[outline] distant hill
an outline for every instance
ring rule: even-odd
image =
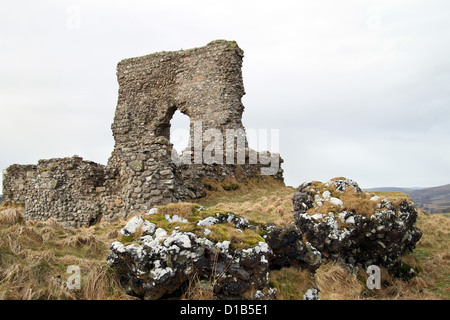
[[[363,189],[365,190],[375,192],[401,192],[409,194],[409,192],[417,191],[418,190],[422,190],[426,188],[408,188],[390,187],[381,187],[379,188],[375,188]]]
[[[407,188],[385,187],[364,189],[368,191],[379,192],[401,192],[409,195],[416,205],[429,213],[444,213],[442,212],[450,213],[450,184],[441,186],[429,188]]]

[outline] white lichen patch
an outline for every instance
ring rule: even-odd
[[[110,246],[111,250],[117,253],[122,254],[126,252],[126,250],[125,245],[118,241],[114,241]]]
[[[165,218],[169,223],[173,223],[177,222],[182,223],[188,223],[188,220],[184,218],[177,216],[179,215],[173,215],[172,217],[166,213]]]
[[[210,226],[219,223],[219,220],[216,218],[211,216],[206,218],[202,220],[201,220],[196,224],[199,226],[203,226],[201,227]]]
[[[264,254],[268,254],[271,253],[271,250],[267,243],[263,242],[259,242],[257,246],[250,248],[242,250],[241,257],[245,259],[253,257],[258,255],[262,253],[262,255],[260,261],[262,263],[268,263],[268,262]]]
[[[343,202],[341,199],[334,197],[330,197],[330,199],[329,200],[332,205],[339,206],[343,206],[344,203]]]
[[[216,247],[222,252],[227,253],[229,250],[231,242],[229,241],[222,241],[224,242],[220,242],[216,243]]]
[[[192,246],[191,241],[189,237],[186,233],[181,233],[177,231],[173,231],[171,235],[164,241],[164,246],[169,247],[173,243],[177,244],[181,247],[184,248],[191,248]]]
[[[140,230],[141,230],[143,234],[150,234],[154,232],[156,227],[156,225],[155,224],[143,219],[141,216],[133,216],[127,223],[120,231],[122,235],[129,236],[136,233]]]
[[[353,224],[353,225],[355,224],[355,220],[354,216],[352,216],[348,217],[345,221],[345,223],[349,224]]]
[[[268,264],[268,260],[266,259],[265,255],[262,255],[261,258],[260,262],[263,264]]]
[[[155,224],[150,222],[151,221],[144,220],[144,222],[142,224],[141,229],[144,235],[145,234],[151,234],[155,231],[156,227],[156,225]]]
[[[123,227],[120,231],[123,235],[128,236],[137,232],[142,224],[143,224],[143,220],[142,217],[138,216],[134,216],[128,221],[124,228]]]
[[[166,230],[162,228],[158,228],[155,232],[155,237],[156,239],[161,238],[166,238],[167,236],[167,232]]]
[[[310,288],[305,292],[303,296],[303,300],[320,300],[318,293],[318,290],[314,288]]]
[[[135,244],[131,244],[125,247],[125,251],[129,254],[132,259],[138,261],[142,260],[146,254],[146,252],[144,251],[142,246],[136,246]]]
[[[153,215],[157,214],[158,210],[157,208],[153,208],[149,210],[150,211],[145,214],[147,215]]]
[[[174,270],[169,267],[162,268],[159,267],[152,269],[150,272],[153,277],[154,280],[159,280],[163,277],[167,275],[169,276],[173,276],[174,272],[172,271]]]

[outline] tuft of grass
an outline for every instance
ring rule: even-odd
[[[332,178],[331,181],[345,180],[348,178],[344,177],[334,177],[336,178]]]
[[[203,210],[199,210],[199,205],[190,203],[178,203],[176,204],[170,204],[163,206],[159,206],[157,214],[152,215],[148,216],[141,216],[146,220],[150,221],[156,225],[156,228],[160,228],[164,229],[169,233],[173,231],[177,228],[182,232],[191,232],[195,233],[201,229],[201,227],[197,226],[198,221],[203,219],[209,215]],[[179,221],[174,222],[170,222],[166,219],[166,215],[172,217],[176,215],[181,218],[188,220],[188,223],[179,222]],[[175,210],[180,207],[180,211]]]
[[[325,184],[319,181],[312,181],[310,187],[309,185],[308,190],[315,191],[319,190],[323,190],[324,191],[328,189],[325,186]]]
[[[240,230],[236,229],[232,223],[223,223],[221,224],[216,224],[207,228],[213,232],[207,237],[212,241],[216,242],[229,241],[231,242],[231,247],[237,250],[245,249],[257,246],[259,242],[266,242],[255,230],[251,229]]]
[[[339,265],[334,263],[329,263],[321,266],[317,269],[314,276],[319,292],[320,298],[326,300],[359,300],[364,287],[355,275],[351,275],[349,272]]]
[[[122,286],[115,276],[114,270],[108,267],[101,266],[97,266],[90,271],[86,278],[85,283],[83,287],[84,293],[84,297],[88,300],[118,300],[123,299],[124,295]],[[132,300],[134,298],[129,297],[125,298]]]
[[[374,194],[375,194],[388,200],[388,201],[395,202],[403,200],[406,200],[411,201],[411,197],[408,195],[404,193],[400,192],[374,192]]]
[[[189,279],[188,286],[183,295],[182,300],[214,300],[214,287],[212,283],[211,279],[207,281],[198,277],[198,273],[194,272],[192,276]]]
[[[260,224],[274,223],[281,226],[285,226],[293,222],[293,213],[292,198],[297,189],[285,185],[282,181],[276,180],[271,177],[263,177],[256,179],[248,179],[242,182],[227,182],[227,184],[236,183],[240,186],[234,190],[224,192],[219,182],[212,181],[203,182],[211,188],[207,192],[207,197],[200,199],[195,199],[199,204],[205,207],[218,209],[227,212],[233,212],[254,222]]]
[[[352,186],[347,187],[344,192],[336,191],[336,187],[333,185],[328,185],[314,180],[308,190],[313,191],[313,190],[321,195],[324,191],[329,191],[332,197],[340,198],[343,202],[343,207],[336,207],[326,200],[322,206],[318,206],[310,209],[306,212],[312,215],[319,213],[325,215],[331,212],[335,214],[344,211],[351,212],[356,215],[363,215],[369,218],[375,213],[378,203],[382,200],[374,201],[370,200],[374,193],[369,193],[363,192],[359,194],[356,191]],[[331,180],[339,180],[343,178],[335,178]]]
[[[370,200],[370,194],[362,192],[359,196],[354,188],[350,186],[340,195],[340,199],[344,202],[343,210],[350,212],[352,212],[357,215],[363,215],[369,218],[375,213],[378,203],[382,200],[374,201]]]
[[[177,215],[182,218],[186,218],[187,219],[194,215],[196,215],[198,212],[199,205],[194,203],[190,203],[185,202],[181,203],[175,203],[169,204],[162,206],[158,206],[158,214],[163,215],[167,214],[171,216],[176,215]]]
[[[184,292],[182,298],[184,300],[214,300],[214,289],[216,284],[229,268],[230,264],[226,266],[224,270],[220,273],[217,272],[217,267],[219,256],[219,251],[216,251],[213,260],[213,266],[210,274],[208,279],[201,279],[196,271],[190,276],[187,289]]]
[[[303,300],[303,296],[307,290],[314,287],[314,275],[307,270],[301,270],[297,268],[293,267],[286,267],[279,270],[274,270],[270,272],[269,279],[269,283],[272,288],[276,288],[277,292],[276,296],[278,300]]]
[[[169,234],[177,228],[181,232],[191,232],[202,237],[205,227],[197,226],[199,221],[208,217],[232,212],[215,207],[211,209],[206,209],[197,204],[187,203],[178,203],[176,204],[171,204],[158,207],[158,213],[148,216],[142,216],[143,218],[155,224],[157,228],[164,228]],[[212,232],[206,237],[210,240],[215,242],[230,241],[233,249],[241,249],[253,247],[265,241],[258,232],[259,229],[250,229],[240,230],[236,229],[232,223],[222,223],[206,227]],[[138,231],[137,233],[129,236],[122,236],[121,242],[128,243],[138,240],[141,235]],[[172,217],[176,215],[187,220],[187,222],[170,222],[165,218],[168,213]],[[185,212],[180,212],[175,209],[180,208]]]
[[[112,239],[108,237],[111,231],[102,231],[104,224],[101,223],[94,227],[75,229],[65,229],[54,218],[46,221],[29,221],[23,220],[23,208],[16,208],[18,219],[8,220],[10,223],[0,225],[0,299],[31,300],[41,299],[46,300],[59,299],[70,300],[99,299],[131,299],[121,289],[114,276],[113,270],[106,271],[105,262]],[[65,273],[69,265],[76,265],[80,267],[81,273],[81,289],[68,289],[66,282],[72,274]],[[105,223],[105,229],[120,229],[121,222],[113,224]],[[9,216],[3,208],[0,212],[1,217]]]
[[[7,208],[5,209],[0,211],[0,225],[12,225],[17,224],[23,221],[23,216],[20,210],[13,208]]]
[[[450,238],[450,220],[446,217],[440,214],[428,214],[421,210],[419,210],[418,227],[422,230],[423,234],[412,255],[415,260],[413,265],[418,265],[423,269],[423,273],[419,274],[420,279],[422,279],[425,285],[423,290],[431,292],[439,299],[450,299],[450,252],[449,248]]]

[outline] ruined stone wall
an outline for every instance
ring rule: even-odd
[[[3,171],[3,197],[2,201],[6,201],[10,202],[14,204],[24,204],[26,199],[27,192],[31,187],[29,184],[28,176],[28,172],[34,172],[36,169],[36,165],[22,165],[14,164],[9,167]]]
[[[60,221],[65,221],[67,226],[76,227],[83,225],[90,225],[98,219],[102,212],[100,196],[105,180],[105,170],[104,166],[88,161],[84,161],[79,157],[75,156],[71,158],[40,160],[36,166],[24,166],[14,165],[8,168],[4,174],[4,190],[8,190],[4,200],[25,205],[25,218],[43,220],[53,217]],[[14,189],[9,188],[10,183],[14,185]]]
[[[162,204],[199,197],[204,194],[200,182],[203,178],[214,179],[222,179],[228,177],[253,177],[260,172],[261,163],[249,164],[249,152],[244,128],[242,122],[243,105],[241,99],[245,93],[241,72],[243,52],[234,41],[217,40],[204,47],[174,52],[164,52],[123,60],[118,64],[117,73],[119,85],[119,98],[112,128],[115,141],[115,147],[107,166],[118,168],[122,189],[121,193],[125,203],[125,210],[132,212],[147,210],[157,204]],[[212,130],[219,131],[225,139],[227,128],[237,131],[246,151],[246,160],[241,164],[234,163],[227,165],[225,155],[227,146],[223,138],[221,162],[205,164],[202,154],[194,151],[196,147],[202,151],[210,142],[200,138],[207,132]],[[179,167],[172,160],[172,146],[170,142],[170,120],[177,109],[190,118],[190,160]],[[282,179],[282,170],[277,175]]]
[[[268,159],[248,148],[245,130],[242,123],[243,106],[241,100],[245,93],[241,73],[243,52],[234,41],[217,40],[204,47],[174,52],[162,52],[121,61],[117,67],[117,77],[119,85],[119,95],[112,130],[115,142],[114,149],[106,166],[83,160],[79,157],[59,159],[41,160],[38,165],[24,166],[14,165],[9,167],[4,174],[4,200],[25,204],[25,217],[31,219],[45,219],[55,217],[71,226],[88,225],[100,218],[111,221],[138,212],[145,212],[154,206],[197,198],[205,195],[203,180],[222,180],[226,178],[244,179],[259,176],[263,169],[274,164],[261,159]],[[174,156],[173,147],[170,141],[170,120],[177,109],[190,117],[190,149],[186,150],[181,159]],[[275,155],[268,160],[276,160],[275,172],[269,173],[277,179],[283,179],[279,155]],[[205,158],[203,152],[210,148],[213,141],[213,162]],[[233,129],[236,137],[226,140],[227,134]]]

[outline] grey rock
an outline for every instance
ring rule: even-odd
[[[126,246],[119,242],[112,242],[106,263],[116,268],[124,288],[130,288],[128,293],[146,299],[158,299],[173,293],[187,283],[190,278],[196,273],[199,278],[205,281],[214,277],[214,293],[223,297],[235,298],[252,289],[262,290],[269,289],[268,278],[269,262],[272,252],[266,243],[261,242],[256,247],[242,250],[231,250],[228,243],[214,243],[204,238],[200,238],[192,233],[175,231],[169,234],[160,228],[155,231],[154,235],[147,235],[141,238],[141,244],[133,244]]]
[[[314,248],[331,259],[336,260],[338,259],[366,266],[373,264],[390,268],[394,268],[397,262],[397,258],[406,251],[412,251],[423,233],[417,227],[418,210],[412,202],[404,200],[396,207],[386,199],[381,200],[381,206],[369,217],[363,214],[355,214],[351,212],[345,212],[329,215],[323,219],[314,219],[307,211],[314,208],[314,197],[319,192],[308,187],[312,184],[303,184],[295,194],[293,198],[295,223],[298,229],[298,238],[306,239]],[[357,192],[361,189],[353,180],[347,180],[330,181],[326,184],[334,184],[343,192],[347,186],[353,186]],[[340,225],[343,218],[347,225]]]

